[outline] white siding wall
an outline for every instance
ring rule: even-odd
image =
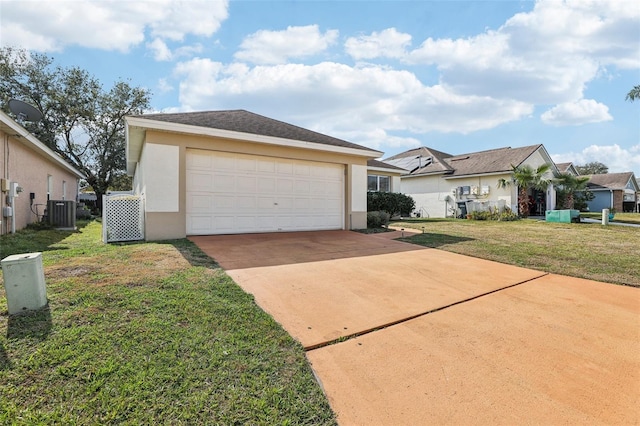
[[[505,204],[513,210],[517,208],[516,188],[512,186],[505,188],[498,188],[498,182],[500,178],[510,179],[510,174],[482,176],[454,179],[446,179],[439,175],[402,179],[401,186],[401,192],[412,197],[416,203],[416,211],[427,217],[444,217],[453,215],[451,208],[457,207],[456,202],[463,201],[472,201],[492,203],[496,203],[500,200],[504,200]],[[464,195],[456,194],[455,189],[462,186],[479,186],[489,186],[489,195]]]
[[[448,195],[453,200],[452,186],[439,175],[433,176],[426,176],[411,178],[404,178],[401,182],[401,192],[412,197],[416,204],[415,210],[420,213],[423,217],[444,217],[449,213],[446,199]],[[454,206],[450,203],[449,206]]]
[[[401,181],[400,176],[391,176],[391,192],[400,192],[401,190]]]

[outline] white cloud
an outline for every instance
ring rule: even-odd
[[[50,51],[62,50],[65,46],[72,45],[125,52],[144,41],[145,37],[145,30],[149,29],[155,39],[151,44],[157,54],[157,40],[181,40],[188,34],[211,36],[228,16],[228,1],[189,0],[117,1],[66,0],[48,1],[5,1],[1,5],[0,24],[2,28],[2,46],[18,46],[29,50]]]
[[[251,67],[241,64],[226,65],[206,59],[196,59],[179,63],[175,71],[177,77],[181,79],[180,100],[186,110],[202,110],[244,108],[248,104],[256,112],[290,121],[326,133],[369,146],[391,145],[416,146],[416,139],[411,136],[394,136],[401,132],[424,133],[432,131],[467,133],[482,129],[488,129],[504,123],[520,119],[532,113],[532,105],[514,101],[475,96],[463,96],[452,93],[444,86],[425,86],[411,72],[392,70],[379,66],[352,67],[342,64],[327,62],[311,65],[293,64]]]
[[[575,152],[555,154],[551,155],[554,161],[558,163],[565,162],[572,162],[576,165],[583,165],[589,162],[597,161],[607,165],[610,173],[634,171],[636,177],[640,177],[640,144],[625,148],[621,147],[617,144],[611,145],[591,145],[579,152]]]
[[[164,41],[156,37],[154,40],[146,45],[153,55],[154,59],[157,61],[170,61],[172,57],[172,53]]]
[[[272,31],[262,30],[248,36],[243,41],[238,52],[233,56],[240,61],[245,61],[257,64],[281,64],[292,58],[300,59],[321,53],[334,43],[338,36],[338,30],[329,30],[322,34],[316,24],[306,26],[290,26],[284,31]]]
[[[171,61],[181,57],[191,57],[202,51],[202,45],[198,44],[190,46],[181,46],[172,52],[168,46],[163,40],[156,38],[151,42],[146,44],[147,50],[148,48],[156,61]]]
[[[369,36],[349,37],[345,43],[345,49],[348,54],[357,60],[381,57],[398,58],[405,56],[406,52],[406,48],[410,45],[412,37],[408,34],[399,32],[394,28],[390,28],[379,32],[374,32]]]
[[[418,48],[409,53],[405,60],[411,63],[436,65],[441,72],[440,81],[459,93],[504,97],[537,104],[558,104],[577,101],[583,98],[583,93],[587,83],[594,79],[604,67],[611,66],[622,68],[640,68],[640,46],[637,41],[640,9],[625,1],[595,1],[568,0],[564,1],[538,1],[531,12],[516,14],[497,30],[489,30],[482,34],[464,39],[428,39]]]
[[[158,80],[157,86],[159,93],[166,93],[174,90],[174,87],[164,78],[162,78]]]
[[[594,123],[613,120],[613,118],[608,111],[608,107],[591,99],[584,99],[574,102],[564,103],[556,106],[544,112],[540,117],[544,124],[556,126],[579,125],[589,123]]]

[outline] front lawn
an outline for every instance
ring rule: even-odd
[[[511,222],[487,221],[478,221],[462,219],[412,219],[414,220],[391,223],[394,227],[415,228],[425,232],[403,240],[413,243],[467,255],[554,273],[640,287],[640,228],[610,225],[605,227],[597,223],[564,224],[552,223],[536,220],[523,220]]]
[[[29,230],[0,238],[0,256],[37,251],[43,252],[49,307],[33,315],[8,317],[4,287],[0,284],[0,424],[310,424],[335,424],[334,416],[307,362],[302,348],[213,262],[188,240],[157,243],[102,244],[100,223],[88,222],[76,233]]]

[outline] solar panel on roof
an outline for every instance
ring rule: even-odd
[[[387,160],[387,162],[401,168],[411,171],[413,171],[426,166],[432,163],[432,157],[414,156],[405,157],[395,160]]]

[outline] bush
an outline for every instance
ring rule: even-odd
[[[514,221],[520,219],[518,215],[513,212],[507,207],[501,212],[496,208],[491,210],[479,211],[474,211],[470,213],[470,219],[475,220],[485,220],[508,221]]]
[[[490,220],[491,218],[491,213],[488,211],[473,211],[471,214],[471,219],[476,220]]]
[[[385,227],[389,225],[390,216],[387,212],[381,211],[372,211],[367,213],[367,228],[376,228]]]
[[[390,217],[399,215],[406,216],[410,216],[411,212],[415,209],[415,202],[410,196],[400,193],[378,192],[369,192],[367,195],[367,211],[370,212],[382,211],[388,213]]]

